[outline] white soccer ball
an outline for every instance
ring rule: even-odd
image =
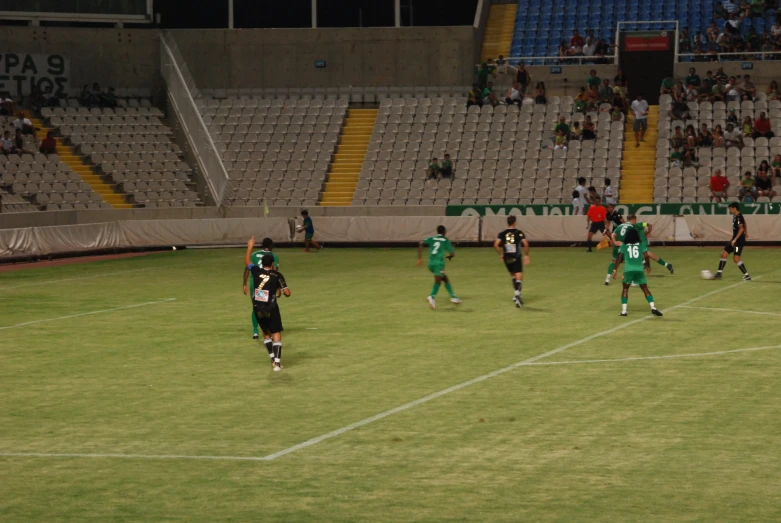
[[[304,230],[304,226],[300,225],[297,225],[296,227],[296,231],[298,232],[302,232]]]
[[[703,270],[702,269],[701,274],[702,279],[706,280],[710,280],[713,279],[713,275],[711,271],[709,270]]]

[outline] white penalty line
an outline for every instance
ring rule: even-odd
[[[685,306],[684,308],[703,310],[711,311],[741,313],[762,315],[775,316],[781,316],[781,314],[777,313],[758,311],[721,308],[695,307]]]
[[[151,459],[177,459],[186,460],[191,459],[241,461],[271,461],[296,451],[301,450],[353,430],[430,401],[524,366],[529,366],[537,361],[564,351],[592,340],[621,330],[647,320],[653,317],[649,315],[622,324],[615,327],[586,337],[541,354],[450,387],[346,426],[308,440],[277,452],[261,457],[209,456],[163,455],[103,454],[74,453],[62,454],[0,452],[1,457],[48,457]],[[746,283],[743,281],[712,291],[664,310],[666,312],[685,307],[700,300],[704,299]]]
[[[168,298],[161,300],[141,303],[119,307],[86,312],[77,314],[45,319],[35,320],[7,326],[0,326],[0,330],[5,330],[36,324],[80,317],[85,316],[105,313],[122,310],[147,306],[175,301],[177,298]]]

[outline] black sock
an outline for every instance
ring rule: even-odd
[[[279,364],[281,360],[282,347],[282,343],[280,340],[279,342],[275,342],[273,343],[274,353],[275,363]]]
[[[264,339],[264,344],[269,354],[270,358],[274,359],[273,358],[274,356],[273,347],[273,343],[271,339]]]
[[[742,261],[737,264],[738,267],[744,275],[748,274],[747,268],[745,266]]]
[[[721,259],[719,263],[719,267],[718,272],[722,272],[724,268],[726,265],[726,259]]]
[[[587,246],[589,251],[593,250],[592,249],[592,243],[594,243],[590,240],[587,240]]]

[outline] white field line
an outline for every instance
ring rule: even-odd
[[[0,288],[0,292],[3,291],[33,286],[48,285],[64,282],[91,279],[109,276],[113,276],[123,274],[148,271],[157,269],[161,267],[149,267],[151,268],[146,268],[98,274],[89,276],[69,278],[54,280],[34,282]]]
[[[177,298],[169,298],[161,300],[147,302],[136,304],[88,312],[52,318],[47,318],[25,322],[17,324],[5,326],[0,326],[0,330],[5,330],[36,324],[67,319],[116,311],[147,306],[175,301]]]
[[[0,452],[0,457],[29,457],[52,458],[110,458],[152,460],[206,460],[239,461],[267,461],[274,459],[273,455],[263,457],[251,456],[224,456],[192,455],[157,455],[102,453],[48,453],[26,452]],[[777,349],[781,349],[781,345],[772,346],[730,350],[714,352],[681,354],[641,357],[636,357],[613,359],[587,360],[578,360],[555,362],[532,362],[520,365],[525,367],[605,363],[627,362],[651,360],[665,360],[698,357],[703,357]]]
[[[757,311],[722,308],[695,307],[694,307],[687,306],[684,308],[694,309],[714,311],[723,312],[728,312],[741,313],[762,315],[775,316],[781,316],[781,314],[777,313]]]

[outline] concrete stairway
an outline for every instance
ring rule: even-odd
[[[107,184],[84,163],[79,155],[75,154],[72,147],[65,145],[58,139],[58,143],[56,151],[61,161],[65,163],[75,172],[97,193],[114,208],[133,208],[132,204],[126,203],[125,195],[114,190],[111,185]],[[40,143],[52,129],[47,127],[41,120],[32,115],[29,111],[25,111],[26,116],[32,121],[33,125],[37,130],[37,138]]]
[[[352,201],[375,122],[379,109],[350,109],[341,132],[333,163],[331,164],[327,181],[320,203],[321,206],[350,206]]]
[[[495,4],[491,5],[489,15],[487,22],[482,45],[481,60],[484,61],[490,58],[497,58],[500,54],[507,58],[510,54],[517,9],[517,3],[509,4]]]
[[[630,113],[626,120],[624,153],[623,158],[621,184],[618,196],[620,203],[626,204],[633,203],[648,203],[653,202],[655,164],[656,158],[656,146],[658,130],[658,118],[659,106],[650,106],[648,117],[648,130],[645,135],[645,141],[640,143],[640,147],[636,147],[635,135],[633,130],[634,122],[634,115]]]

